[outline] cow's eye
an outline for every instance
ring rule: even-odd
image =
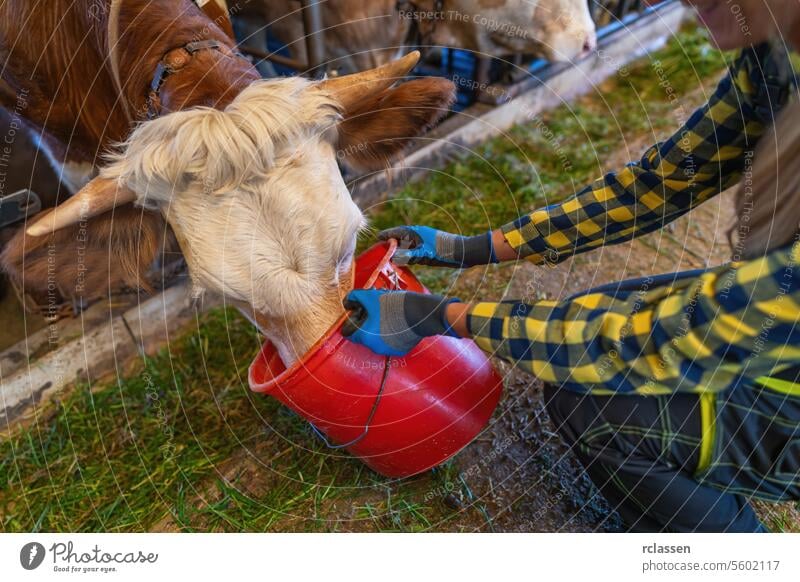
[[[354,254],[355,246],[355,242],[349,242],[343,251],[341,256],[344,257],[349,257],[353,255]]]
[[[339,259],[338,264],[338,268],[341,269],[349,266],[349,265],[352,260],[354,253],[355,252],[351,251],[346,253]]]
[[[355,251],[355,240],[348,243],[340,257],[337,263],[339,269],[343,268],[348,267],[353,258]]]

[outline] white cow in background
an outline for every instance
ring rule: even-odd
[[[538,56],[553,62],[569,61],[593,49],[596,44],[595,26],[589,12],[587,0],[415,0],[398,2],[394,0],[326,0],[321,3],[326,55],[334,61],[334,67],[347,72],[363,70],[383,64],[396,57],[409,41],[412,29],[417,30],[422,46],[441,46],[465,49],[484,56],[502,57],[518,53]],[[292,56],[307,62],[301,6],[297,0],[251,0],[239,14],[258,14],[270,27],[270,33],[290,48]]]

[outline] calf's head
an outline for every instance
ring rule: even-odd
[[[296,77],[256,82],[244,90],[223,110],[199,108],[176,112],[139,125],[102,173],[82,191],[29,228],[29,234],[42,235],[132,200],[162,212],[174,230],[187,260],[196,295],[211,290],[242,307],[247,306],[264,333],[274,342],[287,365],[303,354],[344,313],[340,301],[352,285],[352,269],[357,234],[364,224],[362,213],[351,199],[337,164],[341,161],[365,168],[381,166],[401,151],[405,143],[443,115],[453,97],[452,84],[441,79],[420,79],[391,88],[392,82],[412,68],[419,55],[415,53],[377,70],[318,83]]]
[[[445,0],[441,12],[437,14],[435,0],[414,0],[418,13],[432,18],[421,18],[420,26],[424,30],[428,30],[433,44],[444,46],[457,46],[476,51],[489,56],[505,56],[516,53],[534,54],[553,62],[569,61],[593,49],[596,44],[595,27],[589,12],[587,0]]]

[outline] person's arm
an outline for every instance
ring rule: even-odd
[[[733,185],[740,179],[747,160],[757,141],[789,94],[790,74],[775,88],[776,71],[791,71],[787,55],[780,51],[770,51],[766,44],[744,51],[718,86],[708,103],[694,113],[680,130],[667,140],[649,148],[640,161],[632,163],[620,171],[610,173],[588,186],[566,201],[536,210],[504,226],[493,233],[496,256],[501,260],[522,257],[537,263],[557,263],[573,255],[604,245],[617,244],[658,229]]]
[[[573,255],[604,245],[621,243],[660,228],[736,183],[758,140],[788,97],[793,78],[788,57],[785,52],[770,50],[768,43],[743,51],[706,105],[695,111],[683,127],[667,140],[650,147],[639,161],[631,163],[620,171],[607,174],[565,201],[535,210],[487,234],[464,236],[417,225],[397,227],[381,232],[379,238],[396,238],[402,242],[397,255],[398,261],[452,267],[467,267],[524,258],[536,263],[557,263]]]
[[[565,301],[479,303],[471,305],[447,304],[445,322],[462,337],[472,337],[485,352],[515,363],[543,380],[574,390],[601,394],[620,393],[660,394],[675,391],[720,391],[733,384],[738,377],[757,378],[800,363],[800,250],[798,246],[772,251],[763,258],[717,268],[692,279],[681,280],[672,286],[647,289],[618,298],[602,293],[591,293]]]

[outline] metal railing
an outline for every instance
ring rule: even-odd
[[[324,29],[321,4],[320,0],[300,0],[302,15],[307,62],[282,54],[277,50],[271,50],[242,46],[241,49],[257,59],[268,61],[306,75],[323,73],[325,64],[330,59],[325,50]],[[519,76],[519,68],[524,62],[524,55],[518,55],[512,61],[517,73],[510,73],[507,67],[504,71],[502,66],[490,66],[491,59],[482,59],[467,51],[460,49],[441,49],[444,54],[439,57],[439,72],[435,63],[423,63],[419,70],[424,74],[443,74],[448,77],[457,74],[475,79],[482,85],[501,82],[504,75],[507,82],[514,82],[514,75]],[[641,0],[589,0],[590,13],[597,26],[598,40],[611,34],[631,21],[664,5],[679,0],[667,0],[652,7],[645,6]],[[527,63],[524,69],[530,74],[545,74],[553,65],[541,59],[536,59]],[[475,101],[470,97],[467,101]]]
[[[326,61],[326,56],[324,48],[324,35],[322,17],[321,4],[319,0],[300,0],[304,33],[304,40],[306,47],[307,62],[280,54],[276,51],[270,51],[250,46],[240,45],[240,50],[258,59],[265,60],[307,74],[317,71]]]

